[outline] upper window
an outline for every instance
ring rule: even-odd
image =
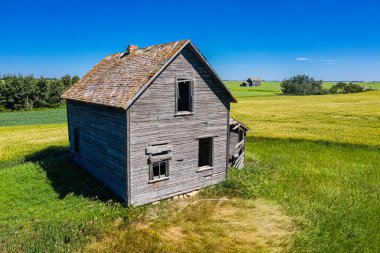
[[[193,107],[192,102],[193,104],[192,97],[193,90],[192,85],[192,81],[188,79],[177,79],[176,96],[176,113],[187,112],[191,112],[193,111]]]
[[[212,167],[213,165],[213,138],[211,137],[206,137],[208,138],[203,138],[199,139],[199,146],[198,163],[198,167],[205,167],[203,166]]]

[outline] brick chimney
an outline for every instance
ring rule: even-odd
[[[136,45],[128,45],[127,49],[127,53],[128,55],[133,53],[137,51],[138,50],[138,46]]]

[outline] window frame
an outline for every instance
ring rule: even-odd
[[[194,81],[192,78],[184,77],[176,77],[175,80],[175,116],[193,115],[194,107]],[[182,82],[186,82],[188,81],[189,82],[190,90],[189,94],[190,106],[189,111],[178,111],[178,103],[179,87],[179,83]]]
[[[169,178],[170,159],[168,158],[169,159],[164,159],[156,161],[153,161],[149,163],[149,183],[153,183],[161,181],[168,180]],[[157,178],[154,177],[153,167],[157,162],[159,165],[159,177]],[[165,175],[163,176],[161,176],[160,166],[160,163],[162,163],[165,162],[166,164],[166,168]]]
[[[207,136],[203,137],[197,138],[198,142],[198,159],[197,172],[209,170],[212,170],[214,166],[214,140],[215,136]],[[211,167],[210,164],[208,165],[199,166],[200,159],[200,141],[205,139],[210,139],[211,141],[210,149],[211,148],[210,155]]]

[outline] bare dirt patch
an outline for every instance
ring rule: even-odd
[[[253,252],[281,252],[291,245],[293,235],[296,231],[293,220],[283,212],[279,206],[264,199],[248,200],[234,199],[217,201],[197,199],[185,201],[176,201],[153,206],[142,220],[121,230],[112,230],[102,238],[88,245],[85,251],[96,252],[103,251],[124,252]]]
[[[263,199],[259,199],[251,201],[236,200],[231,204],[224,205],[212,218],[216,221],[217,225],[222,227],[227,231],[226,235],[227,239],[239,242],[241,249],[251,250],[257,248],[274,252],[282,251],[291,244],[292,236],[296,231],[294,223],[290,217],[284,214],[279,206]]]

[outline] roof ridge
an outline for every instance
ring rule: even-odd
[[[152,47],[156,47],[170,45],[170,44],[184,42],[182,43],[191,42],[191,40],[189,39],[182,39],[184,40],[179,40],[168,42],[158,44],[154,44],[139,48],[136,50],[144,50]],[[122,51],[118,52],[109,54],[109,56],[118,54],[125,53],[125,51]]]
[[[221,84],[230,95],[233,102],[237,101],[201,53],[192,43],[189,39],[153,45],[138,50],[130,54],[115,53],[106,56],[98,63],[76,83],[63,94],[61,98],[96,104],[126,109],[135,101],[166,67],[186,46],[190,45],[194,52],[205,65],[210,72]]]

